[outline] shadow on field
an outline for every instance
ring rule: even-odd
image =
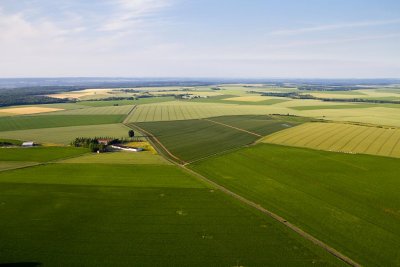
[[[43,264],[39,262],[17,262],[15,263],[0,263],[0,267],[35,267],[40,266]]]

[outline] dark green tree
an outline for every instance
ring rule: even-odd
[[[130,138],[133,138],[135,136],[135,132],[133,130],[129,130],[128,134]]]

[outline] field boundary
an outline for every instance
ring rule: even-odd
[[[281,223],[301,236],[305,239],[320,247],[332,255],[350,266],[361,267],[361,265],[332,247],[296,226],[277,214],[270,211],[266,209],[260,205],[234,192],[187,167],[185,166],[189,163],[183,162],[183,164],[178,163],[170,158],[165,156],[157,145],[153,144],[156,142],[172,157],[179,160],[180,159],[176,157],[163,146],[159,140],[150,133],[133,124],[131,124],[139,130],[143,131],[143,133],[146,133],[149,141],[160,154],[164,156],[166,160],[177,166],[183,170],[199,179],[201,181],[219,190],[224,193],[249,206],[254,208]]]
[[[311,242],[320,247],[340,260],[352,266],[361,267],[361,265],[353,260],[322,241],[316,238],[288,221],[282,217],[264,208],[259,204],[245,198],[240,195],[213,181],[185,166],[174,163],[176,165],[198,178],[207,183],[220,190],[224,193],[238,200],[247,205],[252,207],[265,214],[286,226],[307,240],[311,241]]]
[[[134,111],[137,107],[137,105],[134,105],[125,117],[122,122],[124,124],[128,123],[128,121],[130,117],[130,116]]]
[[[165,154],[161,151],[159,150],[157,145],[154,144],[153,140],[161,146],[165,153],[167,153],[169,157],[171,157],[176,160],[178,162],[172,161],[167,157],[165,158],[168,160],[179,166],[181,166],[181,164],[186,164],[188,163],[179,158],[170,152],[155,136],[151,133],[136,125],[137,124],[128,124],[130,125],[124,124],[124,125],[130,128],[132,128],[132,127],[137,129],[146,135],[145,137],[146,137],[153,146],[160,154],[165,156]]]
[[[256,136],[262,138],[260,137],[264,137],[263,136],[253,132],[240,128],[223,123],[212,120],[207,118],[204,118],[199,120],[203,120],[211,122],[215,124],[217,124],[234,129],[240,131]]]

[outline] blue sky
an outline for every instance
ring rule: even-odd
[[[214,77],[259,78],[285,77],[296,78],[372,78],[387,77],[400,78],[400,1],[389,0],[95,0],[0,0],[0,77],[48,77],[91,76],[156,77]]]

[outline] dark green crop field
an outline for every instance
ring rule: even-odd
[[[85,164],[59,164],[56,163],[18,170],[0,172],[0,265],[4,263],[28,263],[34,266],[41,264],[45,266],[300,266],[338,266],[343,265],[337,259],[299,236],[282,225],[216,190],[211,189],[174,166],[162,165],[132,166]]]
[[[353,155],[279,146],[275,145],[259,144],[259,145],[229,153],[194,163],[191,168],[222,185],[276,213],[350,257],[364,265],[373,266],[400,266],[400,200],[399,196],[400,188],[399,170],[400,160],[391,158],[361,155]]]
[[[80,155],[88,152],[88,150],[83,148],[63,147],[34,147],[32,148],[0,148],[0,161],[16,161],[39,162],[46,162],[59,159],[67,158]]]
[[[207,119],[178,121],[149,122],[134,123],[138,126],[153,134],[170,152],[182,160],[188,162],[196,160],[218,153],[253,143],[261,137],[256,135],[266,135],[301,123],[301,119],[297,118],[275,118],[267,116],[224,116]],[[252,132],[241,131],[240,129]],[[241,128],[236,130],[234,127]]]
[[[0,117],[0,131],[8,131],[21,130],[32,129],[49,128],[62,127],[73,126],[88,125],[109,124],[118,123],[123,121],[125,115],[48,115],[44,116],[40,115],[38,116],[22,116]]]

